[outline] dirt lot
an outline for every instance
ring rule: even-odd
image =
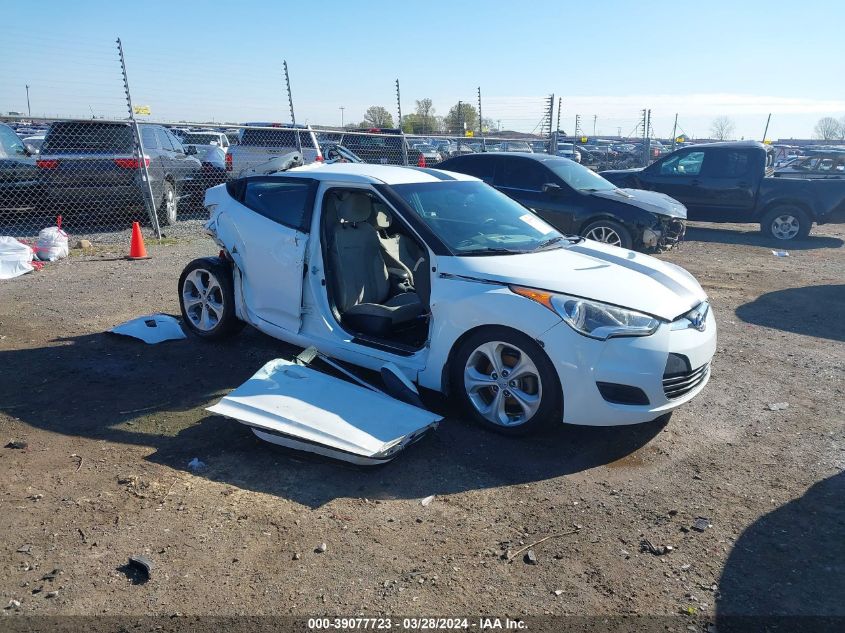
[[[227,343],[211,344],[192,339],[152,346],[103,332],[123,320],[157,310],[177,315],[176,279],[186,261],[215,251],[207,239],[150,247],[152,260],[123,262],[123,247],[70,258],[0,286],[0,439],[26,441],[26,449],[0,448],[0,598],[22,603],[2,613],[99,614],[490,614],[494,615],[591,614],[816,614],[845,615],[845,227],[820,227],[807,241],[790,247],[790,258],[776,258],[752,226],[693,227],[682,249],[662,256],[689,268],[712,297],[721,333],[711,381],[705,392],[663,424],[601,429],[562,427],[541,438],[511,439],[489,434],[450,414],[439,430],[384,468],[359,469],[278,449],[258,440],[246,428],[203,411],[268,360],[298,351],[249,329]],[[155,565],[150,581],[140,585],[125,563],[135,554],[145,554]],[[535,547],[537,564],[502,560],[502,553],[562,532]],[[640,551],[642,539],[675,548],[663,556]],[[196,475],[186,467],[195,456],[209,465]],[[689,529],[697,516],[710,519],[704,532]],[[785,410],[769,410],[772,403],[789,403]]]

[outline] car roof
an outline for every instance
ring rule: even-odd
[[[320,180],[334,180],[358,183],[395,185],[399,184],[430,183],[444,181],[477,181],[478,179],[467,175],[429,168],[366,164],[362,163],[336,163],[332,164],[312,163],[308,165],[277,174],[282,176],[289,174],[293,176],[304,175]]]
[[[761,148],[766,149],[768,146],[756,141],[746,140],[748,141],[726,141],[707,143],[698,143],[684,146],[686,148],[696,148],[700,147],[713,148]]]

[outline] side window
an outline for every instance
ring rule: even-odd
[[[170,139],[173,150],[180,153],[184,153],[184,149],[182,145],[181,140],[171,132],[169,130],[165,130],[165,132]]]
[[[302,232],[309,232],[309,226],[315,190],[316,188],[312,182],[296,181],[275,178],[271,180],[247,179],[243,196],[243,204],[252,210],[269,219]]]
[[[541,165],[533,160],[520,158],[505,158],[501,159],[500,165],[496,179],[496,185],[504,187],[536,191],[540,191],[546,180],[546,175]]]
[[[158,148],[158,143],[156,137],[155,129],[147,126],[140,126],[142,146],[145,150]]]
[[[163,128],[154,128],[159,141],[161,148],[167,151],[172,151],[173,149],[172,144],[169,137]]]
[[[9,156],[20,155],[25,155],[26,153],[25,147],[23,143],[14,131],[10,128],[0,124],[0,144],[4,153]]]
[[[704,151],[691,151],[671,157],[660,165],[659,172],[660,176],[698,176],[701,172],[704,161],[705,155]]]
[[[748,174],[751,162],[750,152],[734,150],[719,152],[714,156],[715,160],[709,163],[709,169],[713,177],[718,178],[740,178]]]

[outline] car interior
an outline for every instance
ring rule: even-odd
[[[358,342],[400,353],[409,354],[423,347],[428,335],[430,283],[427,251],[406,226],[396,218],[388,206],[373,193],[365,190],[334,188],[325,193],[322,212],[323,252],[326,269],[328,299],[336,319]]]

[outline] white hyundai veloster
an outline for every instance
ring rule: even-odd
[[[376,370],[390,362],[418,386],[449,394],[479,423],[507,433],[524,433],[551,421],[588,425],[620,425],[652,421],[692,399],[707,383],[716,346],[716,323],[704,292],[693,276],[678,266],[639,253],[562,234],[521,205],[473,177],[433,169],[357,164],[312,165],[270,175],[244,177],[208,190],[204,201],[211,215],[206,227],[222,250],[219,257],[191,261],[178,280],[183,319],[198,336],[209,338],[231,335],[245,322],[269,335],[303,347],[313,346],[328,357]]]

